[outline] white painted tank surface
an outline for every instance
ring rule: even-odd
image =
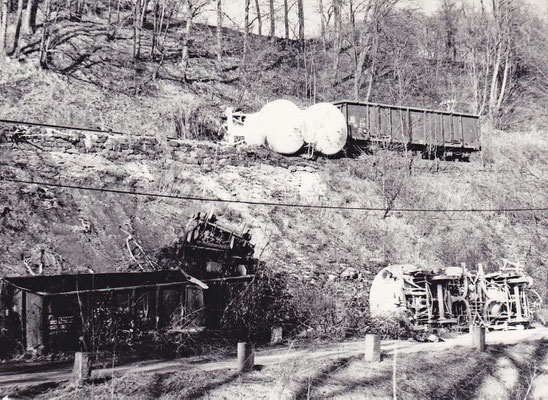
[[[253,113],[251,114],[247,114],[243,125],[243,134],[245,138],[246,143],[251,146],[259,146],[265,144],[266,140],[266,133],[262,122],[260,113]]]
[[[405,264],[406,265],[391,265],[384,268],[376,275],[372,283],[370,293],[370,312],[372,316],[379,316],[401,312],[406,310],[404,286],[404,271],[416,269],[414,266]]]
[[[333,155],[339,152],[343,148],[346,143],[347,137],[347,124],[344,116],[338,108],[330,103],[318,103],[307,108],[303,114],[303,138],[306,143],[313,144],[315,150],[326,155]]]
[[[299,151],[304,144],[302,136],[302,111],[293,102],[286,100],[280,99],[267,103],[259,112],[260,121],[264,130],[267,144],[272,150],[282,154],[293,154]]]

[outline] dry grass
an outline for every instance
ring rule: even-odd
[[[380,363],[369,364],[364,362],[359,355],[339,358],[325,358],[295,357],[278,364],[257,367],[255,371],[241,375],[232,370],[177,372],[161,374],[131,374],[87,385],[80,389],[65,386],[42,393],[41,397],[52,398],[159,398],[164,399],[187,398],[229,399],[236,398],[273,399],[314,398],[391,398],[395,386],[398,399],[428,398],[452,398],[461,399],[473,397],[485,378],[493,371],[497,357],[502,356],[496,352],[478,353],[468,349],[458,348],[436,353],[398,354],[395,365],[393,356],[384,356]],[[396,369],[394,386],[394,364]]]

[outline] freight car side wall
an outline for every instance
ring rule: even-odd
[[[1,327],[15,337],[21,337],[27,349],[51,351],[73,349],[82,347],[81,339],[85,337],[89,344],[93,341],[96,345],[102,340],[108,342],[114,328],[129,335],[141,330],[141,332],[179,325],[186,327],[203,327],[205,323],[205,315],[203,291],[197,286],[185,282],[164,287],[159,286],[126,288],[108,291],[86,291],[79,293],[42,294],[14,288],[7,293],[12,299],[2,312],[10,320],[19,322],[10,326],[4,320]],[[96,337],[90,338],[91,331]]]
[[[354,140],[419,147],[444,148],[466,152],[480,150],[479,123],[479,117],[474,115],[386,105],[343,101],[335,103],[346,118],[350,137]]]

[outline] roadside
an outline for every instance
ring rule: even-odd
[[[432,390],[428,397],[453,394],[457,397],[469,397],[477,393],[486,398],[492,393],[498,397],[525,392],[541,399],[548,389],[545,371],[548,366],[548,327],[523,331],[489,332],[486,337],[488,348],[487,353],[478,353],[468,347],[470,340],[467,334],[436,343],[422,343],[390,340],[382,342],[383,362],[369,365],[361,361],[364,341],[356,340],[311,347],[300,350],[290,345],[284,349],[257,350],[255,359],[256,370],[248,374],[237,375],[235,358],[204,362],[196,358],[169,360],[153,360],[94,370],[92,377],[94,383],[76,391],[68,385],[71,373],[71,365],[39,371],[15,371],[0,375],[0,395],[16,397],[85,397],[93,392],[93,397],[100,397],[106,389],[111,394],[113,389],[117,398],[126,396],[159,397],[168,389],[174,397],[198,397],[203,396],[223,398],[243,395],[247,397],[264,398],[307,397],[313,390],[316,397],[344,397],[358,395],[391,396],[393,375],[394,355],[403,397],[411,396],[420,384]],[[157,393],[132,393],[144,382],[149,389],[152,380],[162,379],[162,384],[156,382]],[[173,382],[166,386],[171,381],[184,381],[187,385],[176,393]],[[467,381],[466,390],[458,386],[461,381]],[[436,390],[436,375],[440,387]],[[508,360],[515,360],[511,366]]]

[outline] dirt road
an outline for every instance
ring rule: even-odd
[[[257,365],[267,366],[288,361],[294,359],[304,359],[320,363],[335,359],[340,359],[359,356],[363,351],[363,341],[348,341],[304,349],[297,349],[291,346],[282,349],[281,348],[256,351],[255,361]],[[190,358],[169,361],[157,360],[131,363],[110,368],[100,368],[93,371],[93,378],[97,379],[121,376],[128,373],[164,373],[196,370],[207,371],[226,369],[233,369],[237,366],[235,358],[205,362]],[[9,387],[44,384],[54,382],[66,381],[70,379],[72,365],[67,362],[47,365],[22,367],[10,370],[6,364],[0,370],[0,395],[9,394]],[[469,335],[465,334],[460,336],[435,343],[419,343],[415,342],[387,340],[382,342],[382,350],[384,354],[391,354],[397,349],[398,354],[425,352],[438,352],[458,346],[469,346],[471,339]],[[548,328],[540,328],[522,331],[498,332],[489,332],[486,336],[486,342],[488,346],[517,344],[523,342],[534,342],[548,340]],[[546,374],[539,372],[537,382],[531,382],[531,390],[538,390],[537,386],[548,383]],[[516,375],[503,359],[499,369],[511,380],[512,374]],[[548,370],[548,356],[542,365]],[[490,390],[487,385],[485,390]]]

